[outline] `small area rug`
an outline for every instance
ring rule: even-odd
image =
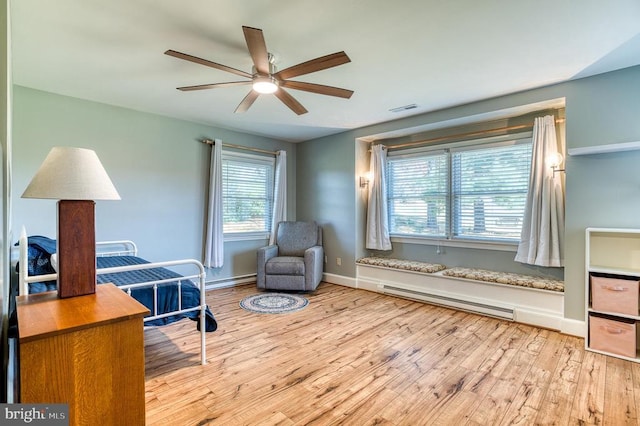
[[[297,295],[278,293],[263,293],[246,297],[240,301],[240,307],[251,312],[276,314],[287,313],[297,311],[302,309],[308,305],[308,300],[304,297]]]

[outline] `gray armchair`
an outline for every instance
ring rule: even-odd
[[[322,279],[324,258],[322,243],[322,228],[314,222],[299,222],[285,221],[277,224],[275,244],[258,249],[257,256],[257,287],[261,289],[308,291],[314,291]]]

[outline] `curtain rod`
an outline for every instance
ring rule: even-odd
[[[238,145],[226,143],[222,143],[222,146],[232,148],[251,151],[256,152],[277,156],[279,154],[276,152],[262,149],[258,148],[249,147]],[[208,139],[202,139],[201,142],[210,145],[215,145],[215,141]]]
[[[533,129],[533,124],[524,124],[522,125],[516,125],[484,130],[475,131],[427,139],[418,141],[395,145],[387,146],[388,150],[403,148],[437,142],[443,142],[449,140],[464,138],[465,137],[480,136],[493,133],[515,130],[522,130],[526,129],[531,130]],[[560,123],[566,120],[563,118],[557,118],[554,123]]]

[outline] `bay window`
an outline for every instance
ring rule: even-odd
[[[517,242],[520,237],[528,186],[531,157],[531,139],[521,135],[520,138],[474,141],[453,144],[439,149],[420,148],[389,153],[387,171],[389,224],[391,236],[498,242]]]

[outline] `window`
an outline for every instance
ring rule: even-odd
[[[269,234],[271,225],[271,216],[273,200],[274,158],[234,152],[223,152],[222,158],[223,200],[223,233],[228,234]]]
[[[531,157],[531,140],[528,138],[497,142],[471,142],[453,145],[444,150],[434,150],[420,149],[389,154],[387,170],[388,201],[391,236],[431,237],[441,239],[478,240],[501,242],[517,242],[520,237],[528,186]]]
[[[388,182],[388,207],[390,223],[390,230],[392,234],[404,234],[443,237],[447,234],[448,222],[447,206],[448,202],[448,156],[445,151],[431,153],[427,152],[416,155],[394,156],[388,160],[387,178]]]

